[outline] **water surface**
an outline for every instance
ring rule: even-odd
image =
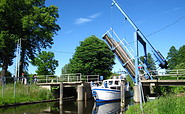
[[[80,101],[73,100],[69,101],[64,101],[62,106],[59,106],[59,102],[40,103],[36,104],[19,106],[9,107],[4,108],[0,108],[0,113],[3,114],[108,114],[112,114],[121,112],[122,110],[126,110],[126,108],[122,109],[121,110],[120,103],[121,102],[103,103],[96,103],[92,100],[86,101]],[[132,105],[132,101],[131,99],[127,99],[126,101],[128,105]]]

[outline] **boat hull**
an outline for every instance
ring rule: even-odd
[[[121,100],[121,92],[120,90],[116,90],[107,88],[92,88],[92,94],[96,102],[108,102],[117,101]],[[130,91],[125,91],[125,98],[128,98],[133,96]]]
[[[97,102],[107,102],[120,100],[121,92],[120,90],[116,90],[103,88],[94,88],[93,90],[92,88],[92,93],[94,98],[96,101]]]

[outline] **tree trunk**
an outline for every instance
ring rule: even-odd
[[[20,60],[20,64],[18,65],[20,65],[19,70],[19,76],[21,76],[21,75],[24,71],[25,63],[24,65],[25,59],[25,51],[26,51],[24,47],[22,47],[21,50]]]
[[[8,62],[5,60],[3,63],[2,67],[1,76],[1,77],[5,77],[7,73],[8,66]]]

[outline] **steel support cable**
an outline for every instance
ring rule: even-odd
[[[180,18],[168,25],[152,33],[151,33],[145,37],[148,37],[161,31],[175,24],[185,18],[185,16],[184,16]]]

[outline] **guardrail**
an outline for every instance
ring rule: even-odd
[[[44,83],[59,82],[77,82],[82,81],[86,82],[95,81],[99,81],[99,75],[81,75],[81,73],[78,73],[74,74],[63,74],[59,76],[55,75],[49,75],[37,76],[37,82],[40,83]]]
[[[165,77],[165,79],[173,78],[178,80],[183,79],[185,79],[185,69],[173,69],[175,70],[171,70],[157,71],[151,71],[151,75],[154,77],[158,77],[156,78],[160,79],[160,77]]]
[[[24,84],[39,83],[45,83],[60,82],[77,82],[81,81],[88,82],[95,81],[99,81],[99,75],[81,75],[81,73],[78,73],[74,74],[63,74],[59,76],[57,75],[40,75],[33,77],[0,77],[0,82],[3,83],[16,83],[14,82]]]

